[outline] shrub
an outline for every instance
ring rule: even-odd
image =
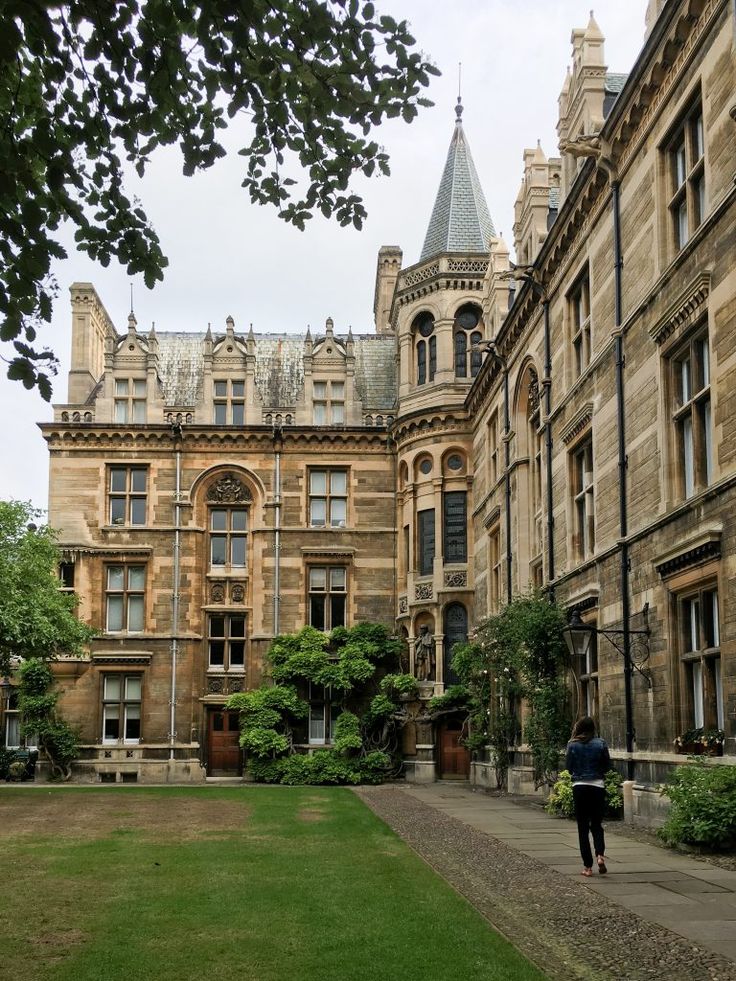
[[[572,781],[570,771],[562,770],[552,788],[545,807],[546,812],[555,816],[572,819],[574,815],[574,805]],[[605,777],[606,817],[619,817],[623,807],[622,776],[615,770],[609,770]]]
[[[18,758],[16,751],[0,747],[0,780],[8,780],[10,777],[10,767]]]
[[[672,805],[670,814],[664,826],[658,833],[665,842],[671,845],[682,843],[718,849],[726,849],[736,843],[736,766],[724,766],[709,764],[697,757],[689,764],[677,768],[670,782],[662,789],[662,794],[670,798]]]

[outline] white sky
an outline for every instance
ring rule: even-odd
[[[436,103],[409,126],[393,119],[374,133],[391,157],[392,177],[358,181],[370,217],[361,233],[315,216],[303,233],[281,222],[273,208],[251,205],[246,191],[240,188],[242,159],[232,154],[204,174],[183,178],[177,150],[159,152],[142,182],[131,180],[128,189],[140,198],[170,260],[164,282],[150,293],[138,276],[134,281],[134,304],[139,330],[203,330],[210,321],[214,330],[223,330],[226,316],[233,315],[237,331],[280,331],[321,330],[328,315],[333,317],[336,331],[371,332],[376,253],[382,244],[402,246],[405,266],[418,260],[453,129],[458,62],[462,62],[463,123],[495,226],[512,245],[513,206],[522,174],[522,151],[540,139],[547,156],[556,155],[557,99],[571,55],[571,29],[588,25],[590,0],[379,0],[379,10],[410,20],[417,42],[444,74],[432,80],[428,96]],[[5,421],[1,437],[0,497],[30,500],[43,509],[47,501],[47,451],[36,422],[51,419],[51,407],[19,384],[0,377],[0,411]],[[70,258],[55,265],[60,289],[52,324],[40,339],[54,348],[62,363],[54,387],[54,402],[65,402],[71,327],[68,287],[76,280],[93,282],[119,332],[126,329],[131,281],[122,266],[101,267],[69,248]],[[643,43],[646,0],[598,0],[594,15],[606,38],[608,71],[628,73]]]

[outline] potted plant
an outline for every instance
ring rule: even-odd
[[[674,744],[678,753],[689,755],[699,755],[722,756],[725,735],[723,729],[698,727],[686,731],[674,739]]]

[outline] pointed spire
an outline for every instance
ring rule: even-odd
[[[208,321],[207,330],[205,336],[205,340],[211,341],[212,339],[211,325]]]
[[[421,262],[440,254],[450,252],[488,252],[488,239],[495,232],[484,194],[479,180],[461,120],[463,108],[459,94],[455,109],[456,121],[446,161],[420,257]]]
[[[128,334],[135,334],[137,331],[137,321],[134,314],[132,308],[128,316]]]
[[[601,30],[594,17],[594,12],[591,8],[590,13],[590,18],[585,33],[586,40],[598,40],[603,41],[605,38]]]
[[[334,323],[331,317],[328,317],[325,326],[326,336],[331,337],[333,336],[334,327]]]

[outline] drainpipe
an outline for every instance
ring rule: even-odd
[[[281,517],[281,459],[282,431],[280,427],[276,427],[273,431],[274,459],[274,582],[273,611],[273,632],[275,638],[280,631],[280,539]]]
[[[177,669],[180,589],[180,547],[181,525],[181,456],[182,426],[180,422],[176,422],[171,426],[172,435],[175,445],[175,468],[176,472],[175,483],[174,516],[173,573],[172,615],[171,670],[170,725],[170,750],[169,757],[172,762],[175,758],[176,730],[176,680]]]
[[[503,374],[504,402],[504,440],[505,448],[504,452],[505,472],[504,482],[505,494],[505,517],[506,553],[507,604],[512,602],[512,558],[511,535],[511,484],[510,461],[510,415],[508,366],[506,360],[496,351],[495,356],[502,368]]]
[[[545,296],[543,301],[544,349],[544,376],[543,380],[544,394],[545,428],[546,464],[547,557],[549,589],[550,598],[554,598],[554,588],[552,584],[555,578],[554,545],[553,487],[552,476],[552,453],[553,449],[551,415],[551,375],[552,369],[549,302],[549,298]]]
[[[622,605],[622,641],[624,661],[625,712],[626,726],[627,777],[631,781],[634,777],[634,762],[633,757],[635,734],[634,730],[632,684],[633,669],[631,653],[629,584],[630,564],[628,540],[627,489],[627,474],[628,460],[626,452],[625,428],[624,377],[625,360],[622,327],[622,273],[623,261],[620,224],[620,183],[618,179],[611,179],[613,219],[614,274],[614,303],[616,390],[618,438],[619,506],[620,542],[620,586]]]

